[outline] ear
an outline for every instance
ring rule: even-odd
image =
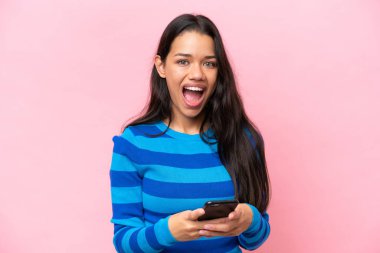
[[[154,63],[157,71],[160,76],[160,77],[165,78],[166,78],[165,71],[165,65],[163,61],[162,61],[160,56],[158,55],[157,54],[154,58]]]

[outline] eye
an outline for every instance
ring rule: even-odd
[[[189,62],[186,60],[185,60],[181,59],[183,60],[179,60],[176,62],[180,65],[187,65]]]
[[[210,68],[214,68],[217,67],[217,63],[215,62],[209,61],[204,63],[206,67]]]

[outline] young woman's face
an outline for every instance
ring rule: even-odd
[[[155,62],[158,72],[162,78],[166,78],[168,88],[172,102],[172,112],[175,119],[180,120],[190,120],[199,118],[202,114],[203,109],[207,103],[215,88],[218,71],[213,39],[209,36],[195,31],[186,31],[175,38],[172,43],[170,51],[164,63],[162,62],[160,57],[156,55]]]

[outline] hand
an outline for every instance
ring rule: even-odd
[[[199,232],[208,221],[198,221],[197,218],[204,214],[205,212],[203,208],[199,208],[192,211],[188,210],[171,215],[168,221],[169,229],[173,236],[176,240],[181,241],[188,241],[197,239],[201,237]]]
[[[234,211],[230,213],[228,217],[215,220],[211,220],[207,222],[199,232],[201,236],[209,237],[220,236],[238,236],[247,229],[250,225],[252,221],[253,217],[253,213],[250,207],[246,204],[239,204]]]

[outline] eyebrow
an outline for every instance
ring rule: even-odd
[[[192,55],[190,54],[182,53],[178,53],[173,56],[181,56],[188,57],[192,57]],[[205,56],[206,59],[212,59],[217,57],[213,55],[212,55],[208,56]]]

